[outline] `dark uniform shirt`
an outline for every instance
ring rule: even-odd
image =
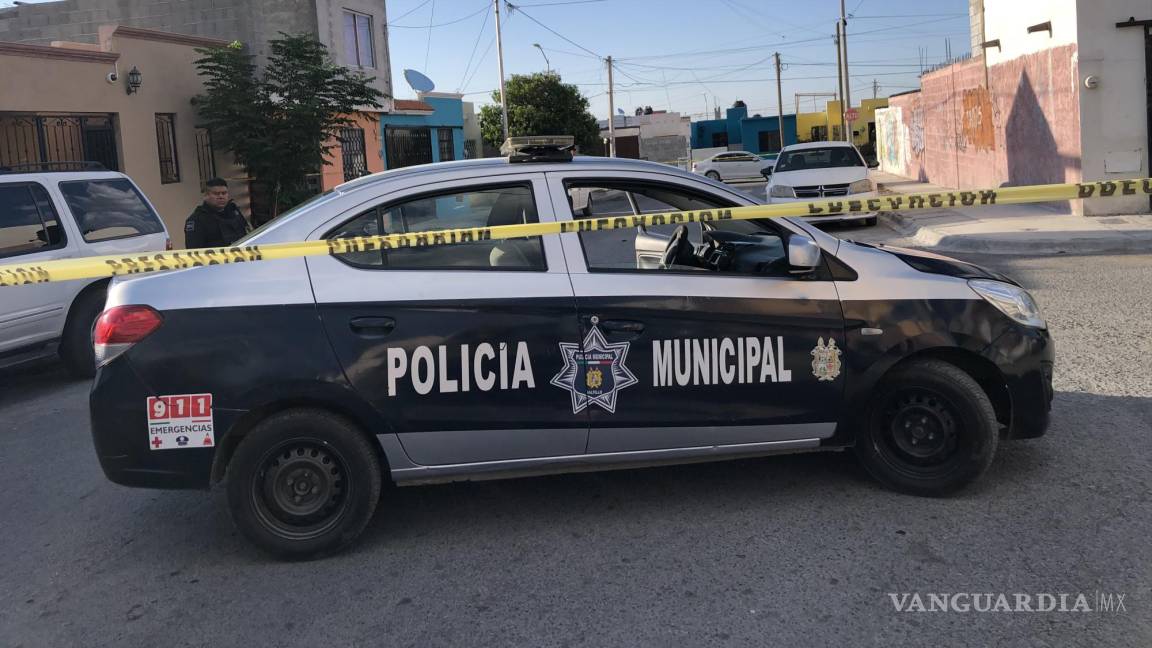
[[[220,212],[204,203],[200,204],[188,218],[185,224],[185,243],[187,248],[222,247],[230,245],[241,238],[250,231],[249,224],[235,204],[230,201]]]

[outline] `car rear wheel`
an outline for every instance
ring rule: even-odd
[[[990,400],[973,378],[956,366],[937,360],[921,360],[898,369],[883,381],[868,413],[865,427],[857,441],[856,452],[863,465],[878,481],[892,489],[921,496],[945,496],[963,488],[979,478],[989,467],[995,454],[998,438],[998,424]]]
[[[229,511],[238,529],[259,548],[279,558],[293,560],[312,559],[336,552],[350,545],[368,524],[378,503],[381,489],[381,467],[374,448],[366,437],[350,422],[339,416],[320,410],[298,409],[277,413],[257,425],[239,444],[229,464],[226,478]]]
[[[718,181],[722,180],[720,175],[717,171],[711,170],[704,174],[709,178]]]
[[[102,312],[106,301],[107,292],[106,287],[101,286],[88,290],[77,296],[72,305],[65,325],[59,349],[59,355],[69,373],[76,378],[92,378],[95,374],[95,359],[92,333],[96,321]]]

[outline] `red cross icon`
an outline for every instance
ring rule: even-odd
[[[152,440],[152,444],[155,449],[159,449],[163,443],[162,444],[161,438],[157,436]]]
[[[203,441],[203,445],[206,446],[211,446],[212,444],[212,440],[210,436],[206,434]]]

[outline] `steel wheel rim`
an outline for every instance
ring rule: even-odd
[[[923,388],[900,389],[887,399],[881,411],[881,416],[874,428],[876,448],[888,464],[900,472],[916,477],[936,476],[948,472],[958,462],[965,444],[964,425],[958,409],[949,399],[937,392]]]
[[[348,477],[347,462],[332,446],[320,440],[308,438],[285,441],[266,451],[258,464],[259,468],[252,481],[250,492],[253,508],[264,527],[281,538],[296,540],[305,540],[321,536],[337,525],[347,511],[351,497],[352,485]]]

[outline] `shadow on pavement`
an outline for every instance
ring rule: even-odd
[[[71,386],[83,383],[90,383],[91,379],[76,379],[69,375],[60,361],[54,358],[46,358],[12,368],[0,370],[0,407],[11,402],[34,399],[60,387]]]

